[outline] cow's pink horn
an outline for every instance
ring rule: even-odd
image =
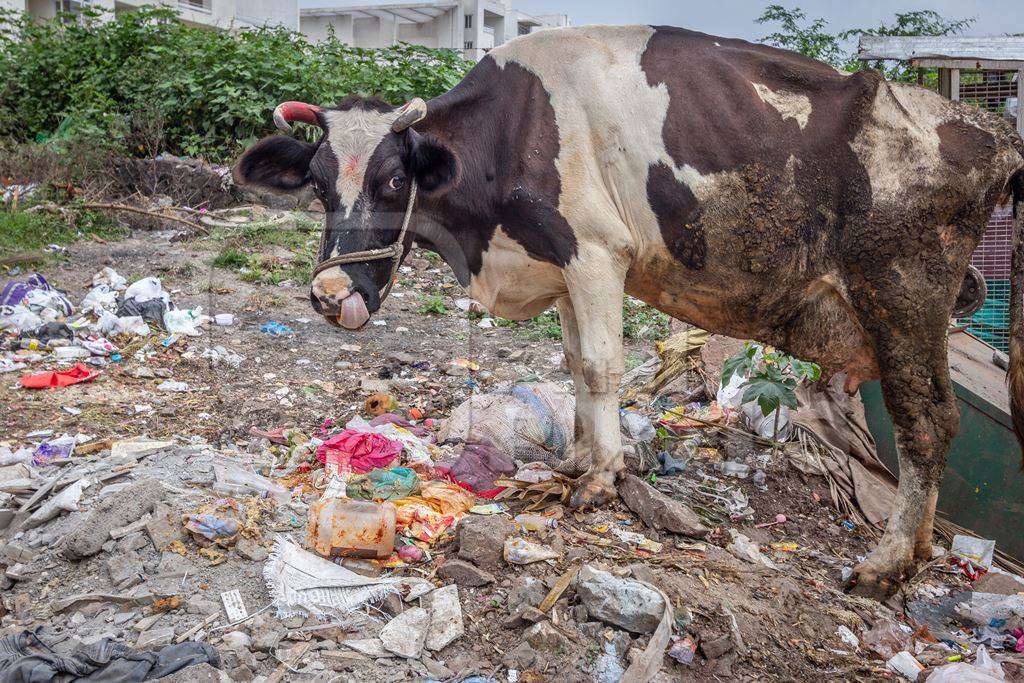
[[[291,132],[291,127],[288,122],[295,121],[307,123],[313,125],[320,125],[316,114],[321,111],[320,107],[302,102],[294,101],[287,101],[277,105],[273,113],[273,119],[277,128],[285,132]]]

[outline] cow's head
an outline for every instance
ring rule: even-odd
[[[285,102],[274,110],[274,121],[281,130],[289,131],[289,121],[299,121],[319,126],[324,133],[315,144],[280,135],[265,138],[248,149],[237,162],[233,173],[237,183],[257,185],[279,191],[296,191],[310,184],[326,210],[326,222],[318,258],[320,262],[349,254],[388,247],[397,241],[408,204],[413,178],[417,184],[419,197],[428,199],[447,191],[458,179],[458,161],[450,148],[431,136],[419,134],[410,127],[427,115],[427,105],[417,98],[398,109],[376,99],[348,97],[335,108],[323,108],[298,102]],[[383,258],[322,268],[313,279],[310,296],[313,308],[332,322],[349,329],[359,329],[380,306],[382,293],[390,281],[394,260]],[[413,238],[411,229],[403,240],[401,256],[411,247]]]

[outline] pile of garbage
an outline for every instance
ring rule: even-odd
[[[0,442],[0,679],[37,666],[45,679],[68,673],[141,680],[174,674],[187,681],[223,674],[237,681],[330,677],[341,671],[354,680],[388,677],[482,682],[566,678],[613,683],[696,677],[881,678],[897,675],[913,680],[1015,680],[1024,667],[1024,578],[997,565],[994,543],[962,534],[908,585],[903,603],[882,605],[844,594],[842,581],[878,538],[879,493],[865,485],[854,456],[823,446],[807,408],[843,393],[805,389],[798,409],[782,403],[770,411],[746,393],[768,350],[734,348],[711,359],[718,340],[692,328],[659,345],[659,355],[635,369],[622,386],[620,422],[629,468],[618,484],[621,500],[599,510],[570,510],[571,479],[590,465],[574,442],[574,400],[563,382],[520,382],[484,390],[474,382],[468,399],[439,415],[390,393],[387,381],[360,383],[359,405],[303,424],[245,424],[246,436],[212,443],[191,434],[157,440],[41,430]],[[38,275],[5,287],[0,323],[6,337],[5,369],[75,362],[81,376],[201,330],[212,321],[198,309],[177,309],[156,277],[129,284],[109,267],[98,273],[78,307]],[[482,375],[471,359],[456,359],[443,372],[469,381]],[[736,364],[724,383],[721,359],[741,355],[751,362]],[[293,328],[267,323],[260,334],[289,338]],[[156,389],[174,392],[177,380],[164,378]],[[72,386],[66,379],[46,379],[45,386]]]
[[[184,336],[201,336],[203,326],[214,320],[203,314],[201,307],[189,309],[175,307],[158,278],[147,277],[130,284],[110,266],[93,275],[90,288],[76,308],[67,294],[51,286],[42,275],[33,273],[23,281],[8,281],[0,292],[0,331],[4,336],[4,353],[0,361],[0,372],[20,371],[29,365],[42,362],[74,363],[72,370],[24,376],[21,383],[26,388],[50,388],[88,381],[99,375],[95,368],[122,361],[122,345],[151,335],[151,325],[164,336],[160,343],[166,348]]]

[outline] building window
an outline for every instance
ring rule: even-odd
[[[474,45],[473,41],[465,41],[464,44],[464,49],[474,49]]]
[[[473,26],[473,15],[465,15],[465,28],[470,30]]]

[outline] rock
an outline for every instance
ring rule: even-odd
[[[717,659],[733,649],[734,644],[730,636],[724,635],[710,639],[702,639],[700,643],[700,649],[702,653],[707,659],[712,660]]]
[[[665,609],[664,600],[658,591],[638,581],[631,579],[618,578],[607,572],[584,566],[577,576],[576,592],[582,603],[592,617],[638,634],[653,632],[659,624]]]
[[[138,616],[138,613],[134,612],[121,612],[113,614],[112,620],[115,625],[120,626],[132,620]]]
[[[566,637],[550,622],[545,620],[537,623],[526,630],[523,635],[525,641],[533,648],[538,650],[553,651],[565,646],[567,643]]]
[[[378,638],[369,638],[365,639],[349,639],[342,642],[341,644],[367,656],[375,658],[392,657],[396,655],[384,648],[382,641]]]
[[[320,655],[327,665],[335,671],[345,670],[368,660],[366,656],[356,651],[344,649],[321,650]],[[390,653],[384,652],[384,656],[391,656]],[[378,640],[377,647],[380,647]]]
[[[236,552],[244,558],[251,561],[258,562],[264,562],[268,557],[268,551],[258,542],[240,535],[235,547]]]
[[[541,579],[529,576],[517,576],[513,582],[507,598],[507,605],[510,612],[514,612],[525,606],[538,607],[550,591]]]
[[[628,566],[633,578],[654,585],[658,585],[653,571],[647,564],[635,563]]]
[[[151,615],[140,619],[133,627],[133,629],[140,632],[145,632],[164,616],[162,613]]]
[[[136,643],[136,648],[159,648],[171,643],[175,635],[174,627],[163,628],[144,631],[140,634]]]
[[[468,515],[460,521],[457,528],[458,557],[472,562],[478,566],[487,569],[500,568],[504,563],[502,556],[505,538],[515,532],[512,521],[502,516]]]
[[[444,665],[428,656],[422,656],[421,661],[428,673],[434,678],[442,681],[454,678],[455,672]]]
[[[732,542],[726,546],[726,550],[733,555],[738,558],[751,563],[763,565],[772,569],[779,569],[772,560],[760,552],[759,546],[753,542],[745,535],[734,530],[730,530],[732,537]]]
[[[547,618],[546,615],[537,608],[529,605],[523,605],[514,612],[503,624],[506,629],[513,629],[520,628],[529,624],[535,624]]]
[[[205,599],[199,596],[191,596],[186,603],[186,612],[190,614],[209,615],[221,613],[221,604],[215,601]]]
[[[38,553],[26,544],[20,541],[12,541],[7,543],[3,546],[2,557],[5,564],[28,563],[32,561]]]
[[[166,491],[158,480],[150,478],[141,480],[131,487],[108,496],[99,501],[80,524],[65,536],[65,554],[72,559],[80,559],[94,555],[100,551],[103,545],[108,540],[110,530],[122,527],[141,518],[152,510],[156,503],[164,498]]]
[[[709,532],[694,512],[686,505],[671,498],[650,486],[641,479],[631,474],[624,474],[618,486],[619,494],[625,504],[651,528],[698,538],[706,536]]]
[[[492,574],[469,563],[458,559],[449,559],[438,569],[437,573],[441,578],[453,581],[458,585],[472,587],[478,587],[494,582],[495,578]]]
[[[252,643],[251,649],[262,652],[268,652],[276,648],[284,633],[284,629],[282,625],[275,621],[259,621],[254,624],[251,635]]]
[[[430,615],[424,608],[414,607],[407,610],[384,626],[379,635],[380,640],[385,650],[405,658],[418,658],[422,652],[430,623]]]
[[[425,641],[425,647],[431,651],[439,651],[465,634],[465,628],[457,586],[449,585],[434,590],[425,600],[426,605],[430,612],[430,620],[429,629]]]
[[[19,562],[5,568],[5,577],[13,581],[23,581],[31,577],[34,572],[30,571],[27,565]]]
[[[231,681],[235,683],[248,683],[254,679],[254,674],[251,668],[244,664],[240,664],[239,666],[233,668],[228,675]]]
[[[248,634],[240,631],[232,631],[223,635],[222,638],[224,645],[233,650],[248,650],[251,646],[251,639]]]
[[[155,508],[152,519],[145,526],[146,532],[157,551],[163,551],[175,541],[185,541],[185,535],[180,516],[169,505],[160,504]]]
[[[502,663],[505,668],[518,670],[520,671],[529,669],[533,667],[538,658],[538,653],[526,642],[521,642],[514,648],[508,651],[502,659]]]
[[[175,579],[183,577],[193,570],[193,565],[190,560],[176,553],[170,552],[166,552],[161,555],[161,559],[157,567],[154,578],[160,578]]]
[[[135,552],[118,554],[108,559],[106,563],[107,570],[111,581],[117,588],[122,589],[130,587],[142,582],[143,564],[141,559]]]

